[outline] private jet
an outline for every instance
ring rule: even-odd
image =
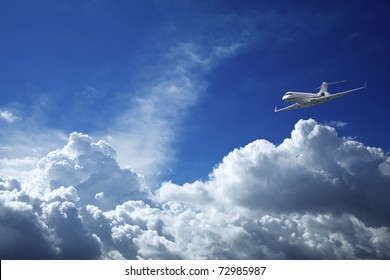
[[[295,109],[302,108],[310,107],[314,105],[318,105],[331,100],[335,98],[340,97],[358,90],[360,90],[366,87],[366,83],[361,87],[337,93],[331,94],[328,91],[328,86],[334,84],[341,83],[347,81],[339,81],[335,82],[326,83],[328,82],[323,82],[319,88],[320,89],[318,93],[294,92],[286,92],[282,98],[283,101],[288,102],[294,102],[294,104],[283,108],[279,109],[275,106],[274,112],[279,112],[279,111]]]

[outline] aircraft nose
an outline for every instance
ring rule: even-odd
[[[292,94],[291,92],[288,92],[284,94],[282,98],[283,101],[290,99],[290,98]]]

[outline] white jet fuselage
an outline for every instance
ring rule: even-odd
[[[319,95],[319,94],[300,92],[287,92],[282,98],[283,101],[288,102],[296,103],[300,104],[301,107],[307,107],[311,106],[315,104],[319,104],[327,101],[327,99],[321,98],[328,95],[330,95],[329,93],[325,92]]]

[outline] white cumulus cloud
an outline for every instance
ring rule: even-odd
[[[390,259],[390,170],[389,159],[382,149],[370,147],[350,138],[339,136],[334,128],[309,119],[297,122],[289,137],[278,145],[265,140],[258,140],[232,151],[214,168],[206,182],[198,181],[180,186],[166,181],[155,192],[147,188],[141,175],[129,169],[118,167],[116,152],[107,142],[96,141],[84,134],[72,133],[64,147],[51,152],[39,161],[35,169],[27,174],[23,180],[0,177],[0,258],[8,259],[174,259]]]
[[[3,111],[4,110],[0,110],[0,119],[5,121],[9,123],[12,123],[20,119],[20,117],[16,116],[11,112],[7,110]]]

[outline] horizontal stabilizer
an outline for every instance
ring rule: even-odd
[[[346,80],[341,80],[343,81],[329,82],[323,82],[322,85],[318,86],[316,89],[322,88],[320,87],[324,84],[329,85],[341,83],[346,82]]]

